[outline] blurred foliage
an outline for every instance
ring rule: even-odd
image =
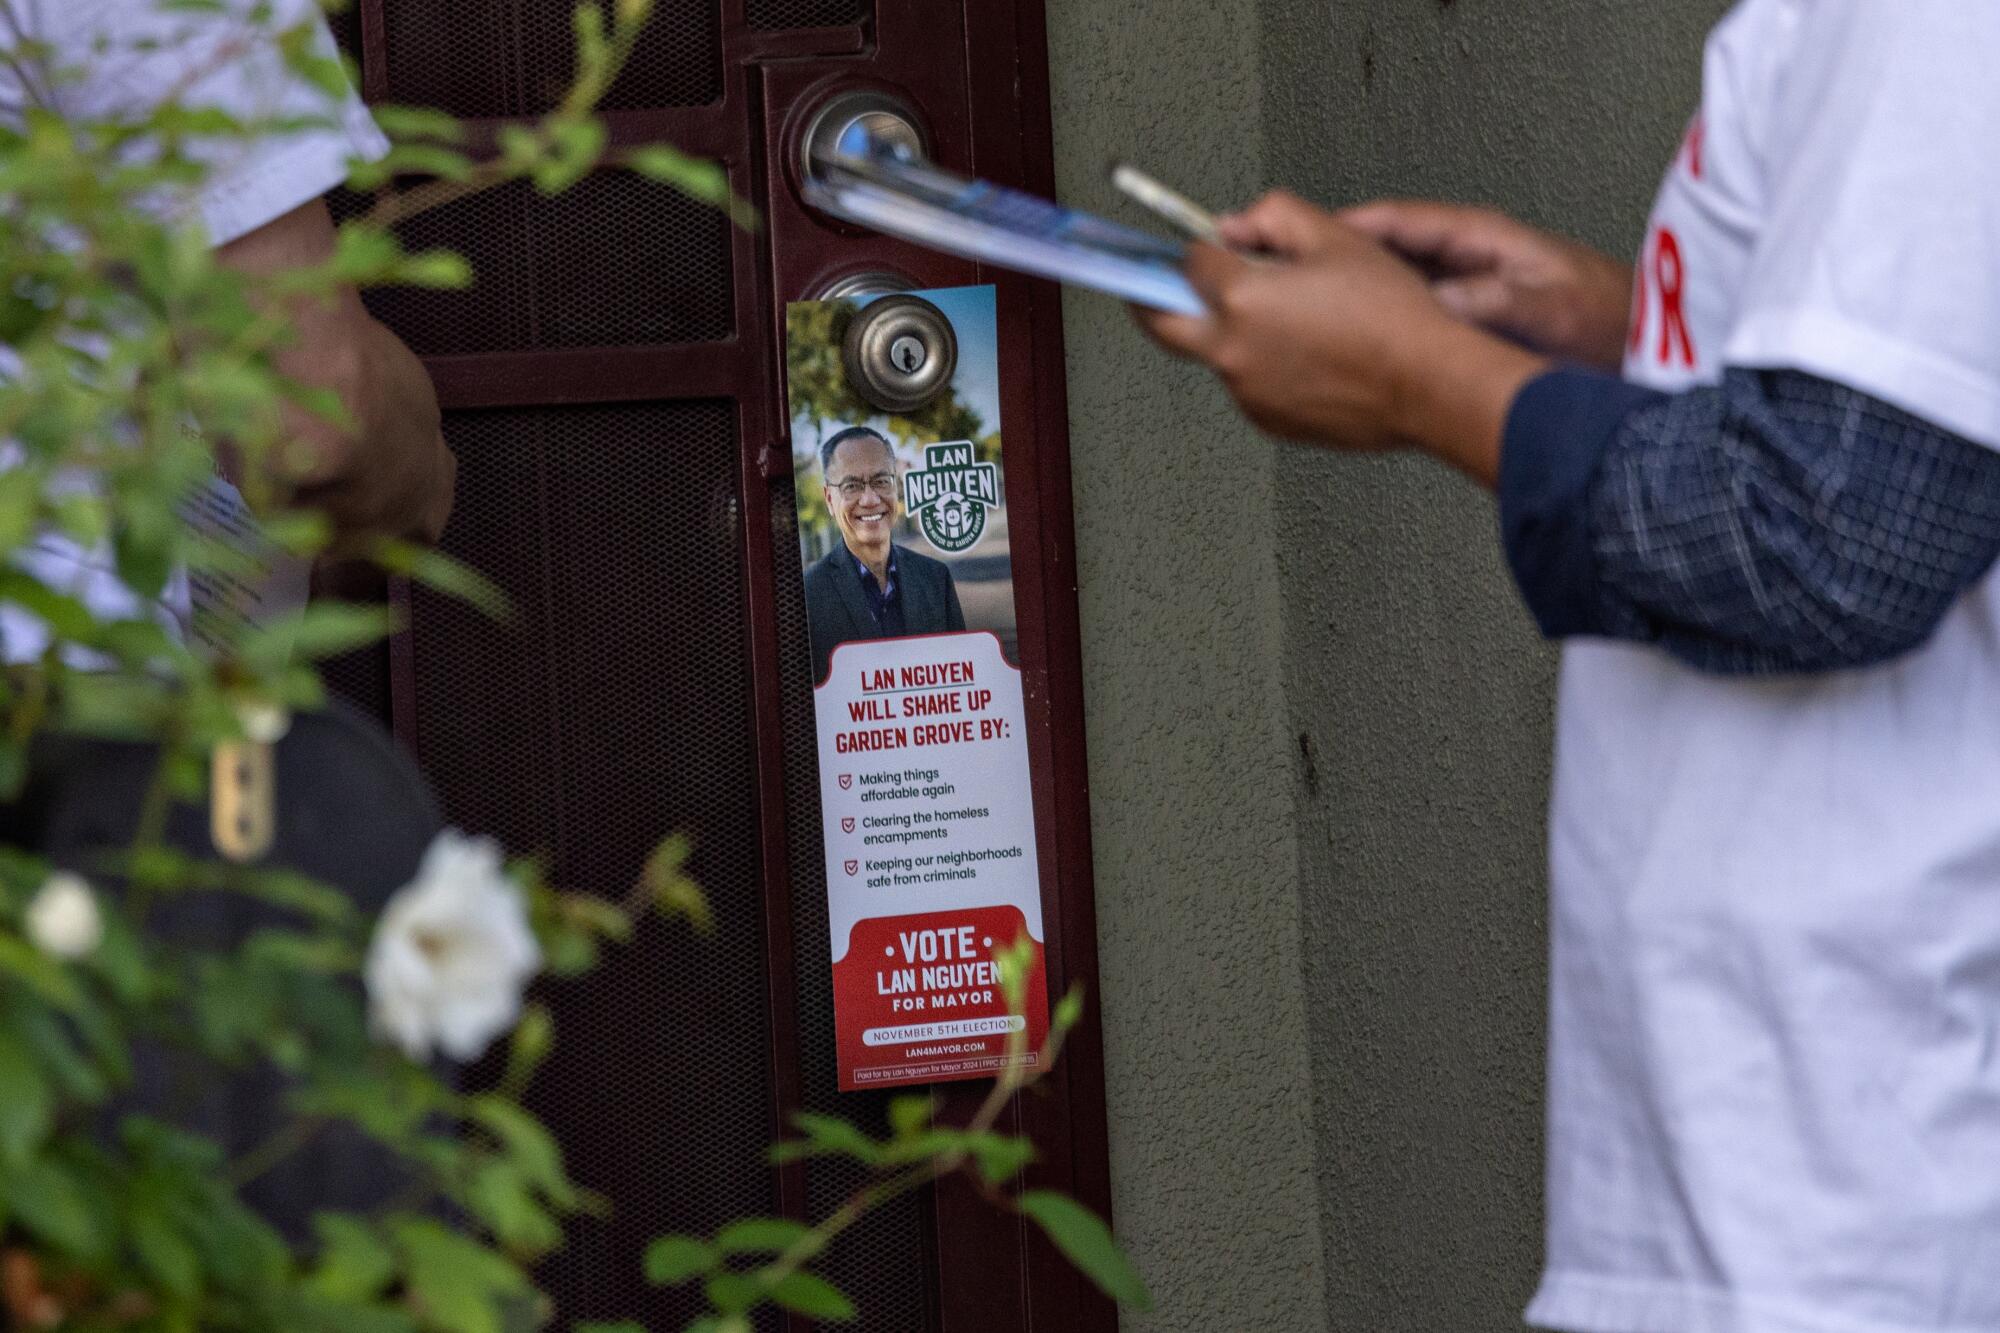
[[[334,537],[323,516],[292,503],[287,406],[341,422],[340,402],[281,375],[274,357],[293,335],[280,310],[288,298],[351,286],[461,287],[474,277],[459,255],[405,250],[395,224],[465,194],[521,180],[555,194],[597,169],[630,170],[755,223],[721,168],[659,144],[614,151],[596,105],[634,49],[650,0],[577,7],[575,82],[552,113],[503,125],[489,154],[449,115],[415,106],[374,109],[394,146],[382,163],[356,165],[351,184],[376,196],[323,265],[255,278],[219,266],[206,237],[155,204],[203,180],[202,142],[254,143],[325,122],[251,120],[174,100],[127,120],[75,120],[33,103],[0,129],[0,437],[0,604],[48,629],[47,651],[0,673],[0,800],[20,793],[37,739],[53,731],[150,741],[162,757],[135,846],[98,875],[97,920],[38,925],[52,868],[32,855],[0,848],[0,1305],[11,1328],[399,1333],[498,1333],[552,1316],[529,1276],[574,1220],[611,1206],[569,1180],[557,1143],[519,1101],[558,1037],[550,1011],[530,1003],[507,1035],[498,1085],[468,1094],[372,1034],[360,979],[375,929],[338,891],[281,872],[202,861],[164,845],[164,812],[204,798],[210,754],[285,715],[325,701],[315,661],[375,641],[396,626],[384,609],[317,601],[273,623],[222,623],[219,645],[197,651],[166,627],[153,604],[180,568],[256,578],[282,557],[313,560]],[[851,1150],[890,1171],[864,1198],[811,1228],[778,1218],[741,1221],[704,1240],[663,1240],[647,1261],[656,1282],[702,1277],[713,1309],[697,1328],[746,1328],[744,1313],[765,1302],[832,1320],[853,1315],[849,1302],[808,1268],[829,1237],[891,1192],[967,1168],[997,1189],[1032,1155],[1027,1143],[975,1129],[940,1131],[904,1109],[887,1141],[802,1120],[811,1152]],[[621,895],[559,890],[529,861],[511,868],[547,972],[576,976],[623,946],[647,914],[707,930],[709,907],[689,869],[691,841],[668,837]],[[373,1212],[319,1212],[306,1238],[284,1237],[244,1200],[246,1189],[338,1127],[393,1154],[409,1187]],[[164,1052],[193,1087],[277,1072],[290,1115],[271,1139],[234,1159],[166,1114],[136,1111],[134,1051]],[[276,909],[272,923],[229,945],[166,936],[160,905],[189,892],[241,895]],[[260,554],[221,546],[183,521],[188,504],[215,477],[222,445],[271,546]],[[1095,1219],[1031,1192],[1012,1199],[1109,1291],[1135,1297]],[[489,581],[435,552],[378,542],[369,551],[381,565],[498,614],[505,600]],[[55,533],[105,557],[138,601],[124,608],[79,597],[71,574],[22,557]],[[316,20],[284,24],[243,36],[270,45],[301,80],[340,96],[351,77],[320,45]],[[899,440],[981,435],[977,420],[953,404],[889,427]],[[14,23],[0,21],[0,57],[43,89],[62,79]],[[161,8],[194,24],[226,13],[219,0],[163,0]],[[995,1084],[1001,1103],[1022,1085],[1012,1075]]]

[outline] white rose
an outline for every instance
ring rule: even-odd
[[[45,953],[65,959],[78,959],[93,953],[103,937],[103,921],[93,893],[87,881],[73,872],[57,871],[47,877],[26,910],[25,927],[30,940]]]
[[[415,880],[394,895],[385,908],[372,939],[364,969],[372,1026],[416,1060],[428,1059],[434,1047],[457,1060],[472,1060],[518,1019],[523,988],[540,967],[540,950],[529,928],[521,893],[503,873],[501,850],[493,841],[448,829],[440,832],[426,853]]]

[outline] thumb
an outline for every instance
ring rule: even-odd
[[[1226,290],[1246,268],[1246,261],[1219,246],[1203,243],[1189,245],[1183,264],[1184,274],[1207,308],[1211,320],[1221,311]]]
[[[1216,246],[1200,243],[1189,245],[1183,267],[1186,276],[1208,312],[1200,317],[1132,307],[1135,320],[1156,343],[1178,356],[1206,361],[1217,336],[1216,315],[1222,308],[1229,287],[1246,265],[1245,261]]]
[[[1264,251],[1291,258],[1306,256],[1324,247],[1333,216],[1289,192],[1280,190],[1269,193],[1242,211],[1218,220],[1222,240],[1234,248]]]

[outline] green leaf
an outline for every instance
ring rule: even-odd
[[[750,230],[759,227],[759,218],[755,207],[731,191],[726,171],[716,162],[691,157],[667,145],[649,145],[631,151],[623,159],[624,165],[641,176],[665,184],[694,199],[726,210],[735,224]]]
[[[618,904],[586,893],[567,893],[555,895],[559,911],[568,922],[590,933],[622,942],[629,940],[633,929],[630,918]]]
[[[124,521],[114,529],[113,548],[117,569],[121,580],[145,598],[158,598],[174,566],[174,554],[171,536],[160,530],[152,515],[128,508],[123,513]]]
[[[322,1245],[318,1260],[308,1284],[326,1298],[347,1302],[372,1300],[388,1287],[396,1272],[396,1256],[376,1230],[356,1218],[340,1214],[316,1213],[312,1223]]]
[[[668,917],[684,915],[696,931],[705,934],[713,930],[713,915],[705,895],[698,884],[685,872],[685,865],[692,851],[692,841],[685,833],[675,833],[664,839],[649,857],[642,873],[642,881],[656,910]]]
[[[644,1256],[644,1272],[648,1281],[657,1285],[678,1285],[708,1273],[719,1260],[713,1247],[694,1237],[682,1235],[669,1235],[657,1239],[648,1246]]]
[[[503,621],[510,617],[511,611],[506,593],[479,572],[441,552],[405,542],[386,540],[376,544],[371,551],[373,559],[387,572],[405,576],[436,591],[469,604],[493,619]]]
[[[265,541],[289,551],[300,552],[299,537],[309,532],[317,540],[308,553],[315,553],[324,546],[329,526],[323,514],[308,509],[284,513],[264,513],[259,515],[260,534]],[[338,392],[329,388],[288,380],[279,386],[287,399],[318,419],[344,431],[358,432],[358,424]]]
[[[511,1038],[504,1081],[509,1088],[518,1089],[524,1087],[552,1048],[554,1037],[553,1018],[545,1005],[532,1004],[527,1006]]]
[[[493,1094],[484,1094],[471,1099],[467,1105],[468,1114],[495,1137],[523,1178],[559,1207],[573,1207],[578,1193],[566,1176],[556,1141],[540,1122],[514,1102]]]
[[[41,1069],[60,1096],[88,1105],[100,1103],[109,1091],[103,1074],[72,1040],[68,1027],[45,1007],[16,1003],[12,1016],[15,1030],[33,1054]],[[11,1079],[0,1075],[0,1098],[5,1098],[12,1085]]]
[[[466,130],[458,119],[445,112],[429,107],[390,104],[370,106],[370,114],[385,134],[396,140],[430,139],[454,143],[462,141]]]
[[[1053,1025],[1057,1031],[1066,1031],[1074,1027],[1082,1017],[1084,1001],[1082,986],[1073,986],[1058,1003],[1052,1018]]]
[[[0,1028],[0,1161],[11,1168],[29,1160],[45,1141],[53,1124],[54,1096],[29,1044],[15,1033]]]
[[[778,1218],[752,1218],[738,1221],[724,1228],[715,1238],[715,1248],[728,1255],[785,1251],[811,1232],[809,1227],[795,1220]]]
[[[193,1237],[202,1254],[205,1268],[216,1275],[218,1285],[232,1290],[264,1287],[279,1280],[289,1266],[291,1256],[285,1241],[276,1231],[223,1190],[217,1189],[206,1198],[204,1223]]]
[[[748,1276],[735,1273],[720,1273],[711,1276],[705,1285],[705,1293],[712,1306],[724,1314],[739,1314],[751,1308],[761,1298],[758,1284]]]
[[[0,1208],[27,1231],[72,1258],[88,1263],[97,1261],[104,1254],[106,1238],[100,1230],[83,1187],[67,1168],[44,1156],[8,1172],[0,1184]]]
[[[333,278],[359,286],[367,286],[379,284],[392,272],[402,256],[402,246],[393,234],[379,227],[358,221],[347,221],[338,230],[335,254],[330,267]]]
[[[24,610],[47,623],[58,637],[74,641],[85,641],[93,637],[98,617],[79,599],[53,590],[25,572],[9,569],[0,572],[0,601],[17,604]]]
[[[889,1121],[893,1134],[898,1138],[915,1135],[931,1128],[931,1098],[927,1093],[898,1096],[891,1101],[888,1114]]]
[[[19,798],[27,780],[29,748],[7,737],[0,736],[0,804],[10,804]]]
[[[1017,1201],[1020,1210],[1037,1222],[1060,1251],[1102,1291],[1122,1305],[1141,1310],[1150,1308],[1150,1295],[1102,1220],[1082,1205],[1060,1193],[1047,1190],[1024,1191]]]
[[[40,469],[14,467],[0,474],[0,553],[11,552],[25,542],[32,533],[39,508],[44,477]]]
[[[400,175],[419,175],[462,181],[472,176],[474,168],[471,159],[459,152],[433,143],[398,143],[385,157],[371,161],[356,161],[349,167],[348,187],[361,191],[372,191],[382,187]]]
[[[114,1083],[128,1082],[131,1077],[130,1052],[123,1030],[112,1017],[110,1009],[93,1006],[86,1006],[69,1016],[98,1064]],[[107,928],[106,941],[110,940],[115,932]]]
[[[63,966],[35,949],[23,939],[15,935],[0,933],[0,972],[13,976],[42,999],[64,1011],[74,1011],[82,1006],[83,998],[73,978]]]
[[[313,602],[292,616],[274,618],[243,643],[242,652],[246,660],[261,662],[270,659],[274,653],[313,661],[377,643],[395,631],[398,622],[392,608],[340,602]]]
[[[495,1251],[428,1219],[402,1219],[391,1228],[405,1259],[408,1288],[430,1324],[446,1333],[501,1333],[503,1299],[527,1296],[531,1288],[521,1271]]]
[[[818,1276],[804,1272],[794,1272],[781,1279],[771,1287],[769,1294],[772,1300],[786,1309],[819,1319],[840,1322],[852,1320],[856,1313],[854,1306],[840,1291]]]
[[[419,1324],[409,1311],[375,1303],[367,1304],[345,1301],[329,1301],[312,1294],[308,1288],[299,1287],[285,1290],[283,1313],[267,1316],[267,1327],[285,1327],[288,1333],[419,1333]]]
[[[982,1178],[990,1185],[999,1185],[1012,1178],[1036,1158],[1036,1150],[1032,1142],[1024,1137],[989,1134],[969,1136],[966,1147],[973,1157]]]
[[[18,346],[34,335],[42,324],[50,317],[51,311],[36,301],[14,292],[0,293],[0,344]]]
[[[134,1250],[146,1271],[170,1293],[183,1299],[192,1298],[201,1287],[201,1269],[197,1251],[173,1216],[164,1200],[143,1190],[128,1201],[125,1220]]]
[[[544,146],[539,136],[528,127],[517,123],[510,123],[500,126],[497,138],[503,166],[512,173],[530,171],[543,155]]]
[[[525,1175],[514,1163],[503,1160],[488,1160],[476,1168],[464,1194],[464,1202],[474,1215],[510,1251],[537,1257],[555,1248],[562,1239],[561,1227],[534,1198]]]
[[[587,935],[573,930],[558,929],[542,936],[545,969],[551,976],[562,977],[579,976],[596,968],[599,954],[595,941]]]
[[[262,515],[259,519],[263,537],[274,546],[295,555],[307,556],[319,553],[331,542],[332,526],[321,511],[296,510]],[[351,422],[351,416],[334,392],[293,385],[293,389],[314,413],[332,422]]]
[[[420,288],[456,290],[468,287],[473,283],[473,270],[468,260],[457,252],[441,249],[435,249],[408,256],[395,269],[393,284]]]
[[[809,1155],[845,1155],[867,1164],[875,1162],[881,1155],[880,1146],[847,1121],[820,1113],[800,1112],[793,1116],[793,1125],[806,1135],[806,1142],[811,1151]]]
[[[993,958],[998,970],[1002,989],[1006,997],[1009,1011],[1019,1013],[1024,1000],[1028,978],[1036,961],[1037,948],[1031,937],[1024,932],[1010,944],[995,951]]]
[[[345,68],[341,60],[335,57],[300,52],[289,57],[287,62],[293,71],[309,82],[324,95],[330,98],[340,98],[348,92],[349,84]]]
[[[596,164],[607,138],[606,126],[594,119],[553,120],[549,125],[549,152],[532,168],[531,177],[537,189],[543,194],[554,195],[572,186]],[[594,5],[587,8],[594,16],[597,12]]]

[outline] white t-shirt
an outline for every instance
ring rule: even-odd
[[[246,20],[255,0],[225,0],[224,13],[162,13],[154,0],[0,0],[13,26],[0,26],[0,43],[35,42],[48,50],[42,67],[28,70],[0,61],[0,122],[13,122],[27,105],[49,106],[74,120],[129,119],[178,94],[189,107],[213,106],[247,118],[329,116],[335,124],[246,141],[215,141],[194,149],[211,167],[203,186],[191,196],[158,201],[162,210],[200,222],[215,246],[234,240],[320,196],[345,178],[349,158],[380,158],[389,146],[353,92],[337,103],[293,75],[271,42],[257,37],[314,18],[323,55],[337,52],[312,0],[275,0],[268,24],[254,28]],[[141,608],[115,575],[108,552],[88,550],[57,534],[45,533],[17,559],[43,580],[77,594],[100,614],[130,616]],[[45,625],[16,606],[0,606],[0,658],[18,662],[39,656],[48,639]],[[160,611],[184,630],[191,612],[187,578],[176,574],[162,596]],[[219,480],[198,511],[227,518],[243,507],[234,488]],[[80,72],[76,79],[49,81],[46,72],[69,67]],[[11,372],[11,356],[0,346],[0,375]],[[159,49],[134,49],[150,39]]]
[[[1646,647],[1577,640],[1563,654],[1552,818],[1552,978],[1547,1267],[1527,1319],[1540,1327],[1607,1333],[1983,1333],[2000,1330],[2000,585],[1989,575],[1962,598],[1923,647],[1886,666],[1805,678],[1750,680],[1704,675]],[[1701,110],[1664,182],[1643,251],[1626,376],[1667,390],[1715,381],[1724,366],[1797,368],[1854,386],[1993,448],[2000,438],[2000,5],[1964,0],[1743,0],[1710,35]]]

